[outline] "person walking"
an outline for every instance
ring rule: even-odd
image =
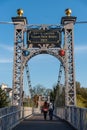
[[[48,104],[45,100],[43,107],[43,112],[45,121],[47,119],[47,115],[49,108]]]
[[[53,109],[54,111],[53,103],[51,101],[49,104],[49,117],[51,121],[53,118]]]

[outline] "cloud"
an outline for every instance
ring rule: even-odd
[[[13,61],[13,59],[11,53],[13,53],[13,47],[8,45],[2,44],[0,44],[0,50],[2,50],[0,53],[0,63],[5,63],[3,64],[8,63],[12,63]],[[5,53],[4,54],[4,52],[5,52]],[[6,57],[5,58],[5,56],[6,56]]]
[[[0,59],[0,63],[12,63],[14,61],[11,59]]]
[[[75,52],[83,53],[87,53],[87,45],[82,45],[78,46],[75,46]]]
[[[9,51],[13,51],[13,46],[4,45],[0,44],[0,49],[3,49]]]

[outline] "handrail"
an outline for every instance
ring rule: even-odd
[[[0,119],[5,117],[8,116],[9,116],[16,113],[20,111],[23,111],[21,110],[17,110],[19,111],[12,112],[2,116],[0,116]]]
[[[67,107],[57,108],[55,110],[55,115],[63,119],[64,120],[65,120],[75,128],[78,130],[86,130],[87,128],[87,108],[82,108],[71,106],[65,106]]]
[[[28,109],[30,108],[25,108],[21,109],[17,108],[16,109],[15,111],[11,110],[14,112],[10,112],[5,114],[1,116],[0,117],[0,130],[10,130],[21,122],[23,119],[32,115],[32,108]]]

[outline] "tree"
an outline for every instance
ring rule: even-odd
[[[56,85],[55,87],[54,85],[52,92],[51,90],[50,96],[51,100],[54,100],[55,102],[55,104],[58,108],[60,106],[64,106],[65,104],[65,87],[62,85],[58,86],[60,85]]]
[[[34,106],[37,107],[38,105],[39,95],[46,96],[50,95],[51,89],[47,88],[47,89],[41,85],[36,85],[38,86],[33,87],[32,92],[32,101],[34,102]]]
[[[81,94],[81,92],[80,89],[81,91],[80,87],[80,85],[81,87],[80,82],[76,81],[76,94]]]
[[[41,85],[36,85],[38,86],[33,87],[32,92],[33,96],[36,95],[49,95],[51,91],[51,89],[47,88],[47,89]]]
[[[81,87],[80,82],[76,82],[76,94],[77,102],[77,106],[82,107],[86,107],[87,109],[87,88]]]
[[[8,106],[9,103],[8,98],[8,97],[5,91],[0,88],[0,108]]]
[[[34,95],[33,99],[34,103],[34,106],[37,107],[38,107],[38,105],[39,95]]]
[[[54,99],[55,103],[55,105],[58,107],[66,105],[65,104],[65,87],[60,85],[61,86],[57,86],[57,85],[53,87],[53,89],[50,94],[50,98],[53,99]],[[76,81],[76,94],[77,106],[79,107],[83,107],[87,108],[87,88],[81,87],[81,86],[80,82]]]

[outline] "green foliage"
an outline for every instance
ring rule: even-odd
[[[33,107],[34,105],[34,104],[33,100],[28,97],[27,97],[23,99],[23,106],[28,107]]]
[[[54,87],[52,91],[50,93],[50,100],[51,100],[55,101],[56,95],[56,88]]]
[[[38,85],[34,87],[33,90],[33,98],[31,99],[26,99],[24,103],[24,106],[32,106],[37,107],[38,105],[38,95],[46,95],[50,93],[50,99],[54,101],[55,101],[57,107],[58,106],[64,106],[65,104],[65,87],[63,86],[55,86],[54,85],[53,90],[44,88],[43,86],[39,85]],[[81,87],[80,82],[76,82],[76,91],[77,105],[79,107],[83,107],[87,108],[87,88]],[[56,97],[57,94],[57,99]]]
[[[80,83],[78,82],[76,82],[76,90],[77,104],[78,107],[83,107],[87,108],[87,88],[80,87]]]
[[[61,86],[57,86],[57,92],[58,90],[57,95],[57,100],[56,104],[58,107],[66,105],[65,104],[65,87]]]
[[[41,85],[36,85],[38,86],[33,87],[32,94],[34,98],[34,95],[49,95],[51,91],[51,89],[47,89]]]
[[[39,94],[40,95],[45,95],[43,96],[50,95],[51,89],[47,88],[47,89],[41,85],[36,85],[38,86],[33,87],[32,92],[32,98],[30,100],[28,97],[24,99],[23,104],[25,106],[38,107]]]
[[[55,105],[58,107],[66,105],[65,104],[65,87],[63,86],[55,86],[51,92],[50,95],[51,100],[54,100],[55,101]]]
[[[5,91],[0,88],[0,108],[8,106],[9,103],[8,98],[8,97]]]
[[[38,107],[38,105],[39,95],[34,95],[33,99],[34,105],[34,107]]]
[[[82,96],[77,94],[77,106],[80,107],[87,108],[87,99],[83,98]]]
[[[61,86],[55,86],[51,92],[50,94],[51,100],[52,98],[55,102],[57,107],[58,106],[59,107],[60,106],[64,106],[65,104],[65,87]],[[81,87],[81,86],[80,82],[76,82],[76,95],[77,105],[78,107],[82,107],[87,108],[87,88]]]

